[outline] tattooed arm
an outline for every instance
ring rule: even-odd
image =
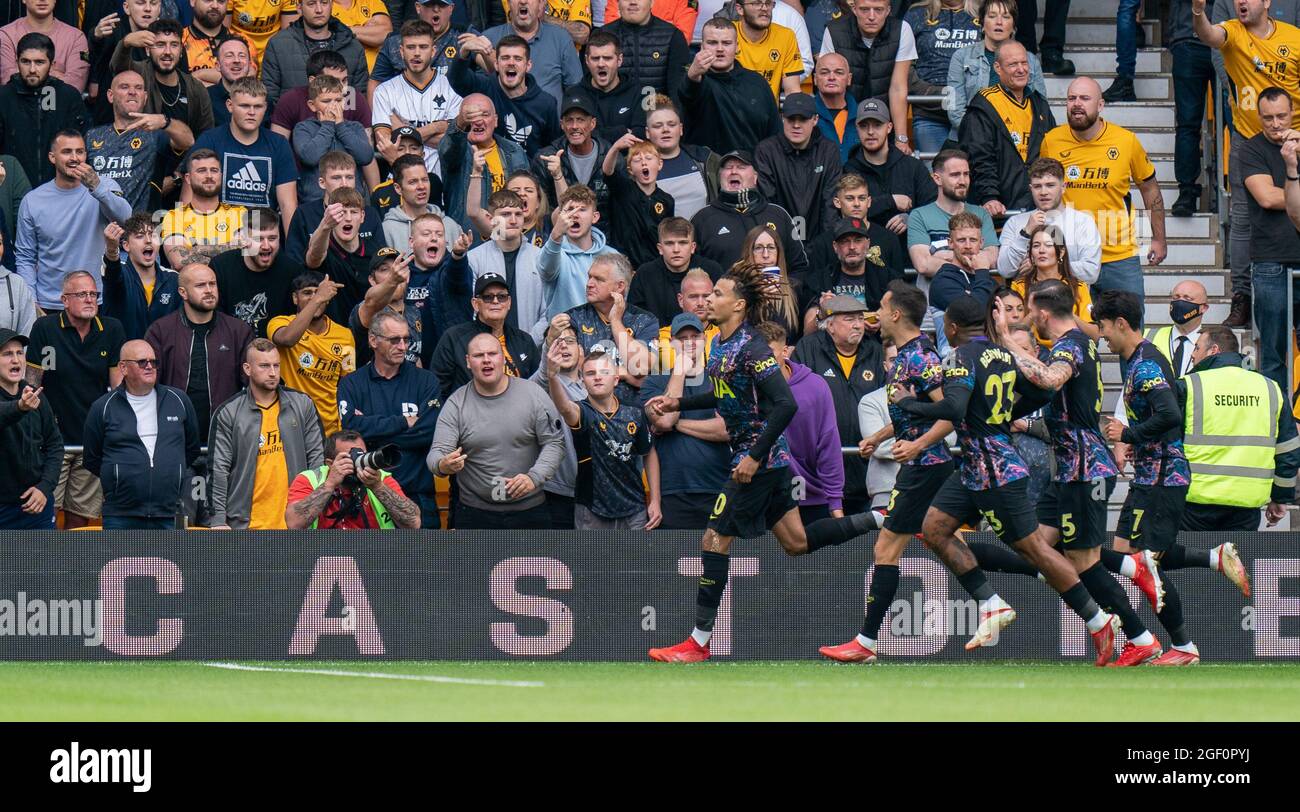
[[[421,525],[421,516],[419,507],[410,499],[384,484],[371,489],[379,501],[388,511],[395,525],[401,529],[419,529]]]
[[[1014,347],[1012,351],[1019,369],[1031,383],[1041,388],[1055,391],[1063,387],[1073,377],[1073,370],[1069,364],[1063,361],[1054,361],[1048,365],[1019,347]]]

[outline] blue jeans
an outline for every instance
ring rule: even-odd
[[[38,530],[55,529],[55,512],[53,499],[48,499],[44,510],[38,514],[31,514],[24,512],[19,504],[0,504],[0,529],[11,530]]]
[[[428,494],[417,494],[417,503],[420,509],[421,517],[421,529],[428,530],[441,529],[441,521],[436,498],[436,494],[430,493]]]
[[[1260,341],[1259,372],[1279,383],[1283,392],[1292,392],[1290,382],[1286,380],[1287,359],[1290,348],[1292,329],[1286,326],[1286,305],[1287,287],[1291,280],[1291,273],[1298,266],[1272,262],[1256,262],[1252,264],[1253,314]],[[1297,286],[1292,286],[1293,314],[1300,314],[1300,299],[1295,295],[1299,292]]]
[[[913,145],[916,151],[926,153],[936,153],[942,149],[944,143],[949,137],[950,129],[947,124],[917,116],[913,119],[912,130],[915,141]]]
[[[119,516],[105,516],[102,521],[103,529],[108,530],[131,529],[172,529],[174,525],[174,517],[141,517]]]
[[[1091,286],[1094,293],[1094,301],[1101,292],[1108,290],[1127,290],[1135,293],[1140,297],[1144,298],[1144,280],[1139,258],[1135,256],[1120,260],[1101,263],[1098,281]]]
[[[1229,213],[1228,256],[1230,271],[1232,295],[1250,295],[1252,289],[1250,245],[1251,224],[1247,197],[1248,193],[1244,183],[1244,172],[1241,161],[1230,159],[1228,168],[1230,190]],[[1230,155],[1242,156],[1247,140],[1233,129],[1230,134]]]
[[[1175,173],[1180,192],[1199,196],[1202,190],[1200,179],[1203,167],[1201,157],[1201,139],[1206,113],[1206,88],[1214,83],[1214,72],[1208,47],[1198,42],[1184,41],[1171,47],[1173,61],[1172,76],[1176,116]]]
[[[1117,13],[1117,74],[1121,77],[1134,78],[1136,62],[1138,21],[1137,16],[1141,0],[1120,0]]]

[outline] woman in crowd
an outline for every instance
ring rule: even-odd
[[[942,95],[948,80],[950,63],[954,54],[968,45],[978,43],[982,34],[977,21],[977,0],[923,0],[912,5],[904,17],[915,35],[917,55],[909,82],[909,93],[916,95]],[[912,128],[916,150],[923,153],[937,153],[949,137],[950,122],[943,102],[917,102],[912,104]]]
[[[657,95],[646,122],[647,138],[657,149],[664,163],[656,179],[659,187],[674,198],[675,215],[690,220],[694,214],[716,198],[718,190],[718,176],[721,158],[706,147],[681,144],[683,128],[680,116],[673,103],[667,96]]]
[[[752,263],[768,270],[769,287],[774,291],[779,290],[779,298],[772,297],[764,300],[761,316],[753,318],[752,322],[773,321],[786,330],[788,343],[792,346],[803,336],[805,326],[800,315],[804,307],[811,306],[815,301],[804,302],[803,286],[790,278],[782,243],[772,231],[764,226],[758,226],[751,229],[746,235],[739,264]]]
[[[1057,226],[1044,224],[1032,229],[1030,236],[1028,253],[1020,274],[1011,284],[1012,289],[1023,299],[1027,297],[1035,284],[1047,280],[1061,280],[1071,287],[1074,293],[1074,315],[1077,326],[1095,342],[1100,338],[1099,327],[1092,322],[1091,315],[1092,303],[1088,286],[1079,281],[1070,268],[1069,256],[1062,232]],[[1041,336],[1036,336],[1039,343],[1050,347],[1050,341]]]
[[[983,40],[967,46],[954,54],[949,64],[947,80],[949,98],[948,113],[952,131],[956,131],[962,121],[969,102],[984,88],[995,84],[998,80],[992,67],[997,46],[1014,38],[1015,22],[1018,11],[1016,0],[982,0],[978,9],[978,16],[983,32]],[[1030,67],[1030,88],[1046,96],[1046,88],[1038,56],[1031,53],[1029,57]]]

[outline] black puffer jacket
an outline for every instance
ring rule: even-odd
[[[811,141],[803,150],[796,149],[783,134],[766,139],[758,144],[754,156],[760,190],[769,199],[785,208],[793,217],[803,217],[803,230],[798,236],[805,241],[813,238],[832,220],[834,187],[842,172],[838,145],[823,136],[818,129],[813,128]]]
[[[590,77],[585,77],[580,84],[566,88],[564,92],[567,100],[572,94],[581,94],[592,101],[597,111],[597,128],[594,135],[611,143],[616,141],[629,131],[641,138],[645,138],[645,126],[646,118],[641,87],[631,82],[629,72],[625,69],[620,71],[619,83],[613,90],[604,91],[592,86]]]
[[[1033,112],[1030,136],[1026,158],[1021,160],[1017,147],[997,111],[987,97],[990,92],[998,92],[995,88],[987,88],[970,101],[959,129],[959,142],[970,157],[971,184],[968,199],[973,205],[982,205],[991,200],[997,200],[1009,209],[1033,209],[1033,199],[1029,189],[1028,166],[1037,159],[1045,136],[1056,124],[1048,101],[1039,94],[1027,88],[1026,93]]]
[[[628,72],[628,82],[638,88],[639,94],[645,86],[652,86],[656,92],[675,98],[686,73],[686,69],[692,59],[688,44],[680,31],[671,24],[652,15],[645,25],[634,25],[621,18],[601,28],[618,37],[622,45],[624,69]]]
[[[771,203],[756,189],[737,192],[720,191],[717,200],[695,214],[692,220],[699,254],[716,262],[726,271],[740,258],[746,233],[754,227],[763,225],[773,230],[782,241],[788,271],[792,278],[803,279],[807,271],[807,261],[802,242],[794,237],[793,223],[788,212],[778,205]]]

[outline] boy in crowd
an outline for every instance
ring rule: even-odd
[[[550,238],[543,246],[538,268],[546,290],[546,311],[549,318],[586,303],[585,291],[589,270],[595,257],[607,251],[605,235],[594,226],[599,220],[596,197],[590,188],[583,185],[569,186],[560,197],[558,210],[554,214],[554,225]]]
[[[598,350],[586,355],[582,365],[582,379],[588,398],[575,404],[556,375],[551,377],[548,387],[557,409],[573,433],[579,465],[575,512],[575,528],[581,530],[651,530],[661,522],[658,463],[641,410],[633,405],[621,403],[614,393],[619,377],[618,365],[608,353]],[[559,342],[553,342],[548,352],[548,363],[558,368],[562,362]],[[644,458],[651,499],[647,505],[642,485],[642,458]]]
[[[177,271],[163,268],[160,261],[161,253],[150,214],[141,212],[133,215],[122,225],[111,223],[104,229],[105,247],[103,275],[105,311],[114,315],[121,321],[128,340],[143,338],[149,324],[180,307]],[[125,246],[128,260],[122,263],[121,250]]]
[[[301,166],[298,182],[299,204],[324,197],[318,178],[318,166],[326,154],[336,151],[345,152],[353,159],[356,167],[367,167],[374,159],[374,149],[364,126],[353,120],[345,120],[344,87],[338,79],[328,75],[319,75],[310,80],[307,87],[307,106],[314,116],[295,124],[292,133],[291,146]],[[356,188],[364,195],[368,190],[360,173],[354,173]]]
[[[655,145],[628,132],[616,142],[606,155],[602,167],[609,187],[612,206],[619,216],[611,218],[609,237],[612,245],[624,253],[635,268],[653,260],[657,253],[659,223],[674,215],[674,199],[656,184],[663,162]],[[627,150],[626,164],[621,167],[620,153]]]

